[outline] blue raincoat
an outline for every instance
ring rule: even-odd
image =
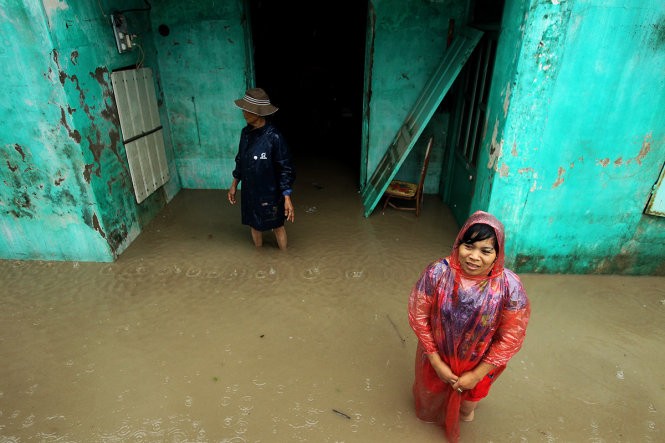
[[[236,166],[232,174],[241,184],[241,204],[242,224],[248,225],[257,230],[264,231],[283,226],[285,220],[284,195],[290,195],[295,178],[295,171],[287,145],[282,135],[269,121],[264,126],[256,129],[249,125],[242,129],[238,153],[235,159]]]

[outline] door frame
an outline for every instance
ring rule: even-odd
[[[484,35],[459,76],[454,87],[455,102],[448,133],[445,167],[442,174],[441,193],[442,199],[450,208],[458,223],[462,224],[470,214],[471,202],[476,189],[477,167],[481,162],[480,151],[487,132],[487,121],[488,103],[499,35],[498,26],[476,26],[484,31]]]

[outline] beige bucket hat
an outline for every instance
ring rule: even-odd
[[[270,103],[269,97],[263,89],[259,88],[251,88],[246,91],[243,98],[235,100],[234,102],[236,106],[248,112],[261,116],[266,116],[274,113],[279,109]]]

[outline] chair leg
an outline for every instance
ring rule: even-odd
[[[382,209],[384,212],[386,208],[390,199],[390,197],[388,196],[386,196],[384,202],[384,204]]]

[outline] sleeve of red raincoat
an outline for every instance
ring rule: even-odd
[[[409,323],[424,348],[425,353],[433,353],[438,351],[433,337],[431,325],[431,310],[436,298],[436,293],[437,283],[440,279],[442,274],[449,269],[443,260],[437,262],[431,263],[422,273],[412,290],[409,298],[408,311]]]
[[[483,359],[483,361],[498,367],[505,366],[510,359],[520,350],[524,341],[527,327],[530,317],[530,303],[519,277],[511,271],[505,269],[506,277],[506,295],[504,298],[504,302],[501,322],[494,337],[487,354]]]

